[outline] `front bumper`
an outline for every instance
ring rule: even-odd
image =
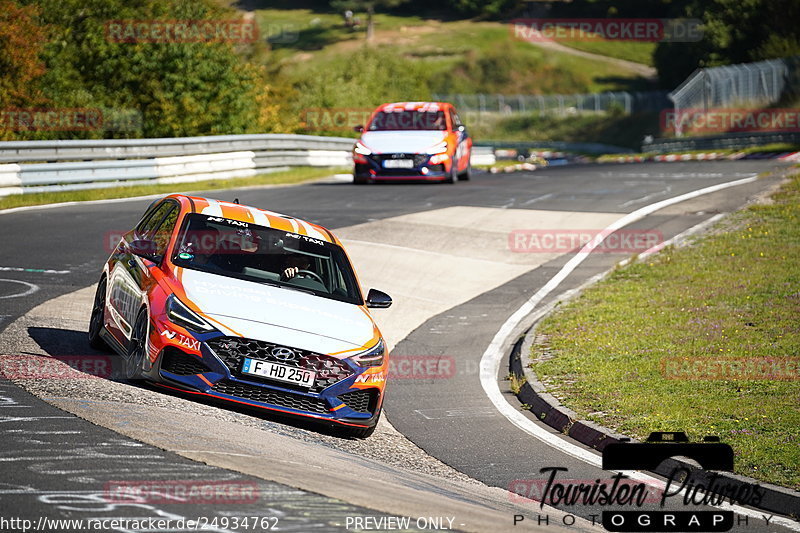
[[[295,366],[314,370],[317,376],[314,387],[308,388],[241,373],[244,356],[269,360],[265,347],[273,346],[263,341],[225,337],[217,334],[197,335],[200,342],[197,352],[173,345],[164,346],[160,351],[156,363],[147,376],[163,386],[184,392],[281,413],[285,415],[316,419],[338,425],[368,427],[376,423],[380,410],[387,366],[363,368],[345,359],[340,360],[326,355],[303,352],[304,356]],[[237,350],[226,349],[231,340],[239,343]]]
[[[425,154],[401,154],[374,154],[367,156],[360,156],[361,163],[356,159],[354,171],[355,179],[362,181],[384,181],[401,180],[442,181],[448,179],[450,175],[450,161],[434,164],[430,164],[431,155]],[[414,165],[410,168],[386,168],[384,161],[396,159],[411,159]]]

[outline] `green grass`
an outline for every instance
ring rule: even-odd
[[[324,177],[345,169],[317,168],[296,168],[285,171],[265,174],[244,178],[236,178],[224,180],[215,179],[181,184],[164,184],[125,186],[97,189],[12,195],[0,198],[0,209],[65,202],[85,201],[150,195],[192,191],[205,191],[264,185],[273,185],[298,183]]]
[[[609,144],[639,150],[644,136],[658,131],[659,124],[658,113],[643,113],[632,115],[625,115],[621,113],[604,113],[561,116],[555,115],[523,114],[510,116],[498,114],[468,112],[462,114],[471,134],[479,142],[482,138],[501,141],[544,141],[595,142]]]
[[[774,203],[760,204],[728,217],[720,230],[698,239],[691,247],[663,250],[658,256],[623,267],[542,322],[538,331],[547,336],[546,346],[535,347],[533,355],[545,348],[556,356],[552,359],[531,364],[536,373],[562,402],[581,416],[642,440],[652,431],[686,431],[693,440],[714,433],[733,446],[737,473],[800,490],[800,386],[795,365],[794,380],[700,380],[666,379],[662,366],[667,358],[707,361],[735,358],[788,357],[797,365],[800,354],[800,213],[800,175],[795,175],[789,184],[773,197]]]
[[[445,21],[379,14],[375,16],[375,37],[371,48],[404,60],[405,64],[416,68],[387,69],[379,73],[381,85],[390,86],[398,82],[398,77],[421,76],[431,92],[550,94],[582,93],[615,90],[633,90],[650,88],[645,80],[632,71],[610,64],[559,52],[550,51],[513,39],[507,25],[499,22]],[[263,33],[274,34],[283,26],[296,34],[296,40],[284,42],[273,39],[272,53],[265,57],[270,65],[280,64],[282,73],[289,75],[297,84],[298,78],[328,86],[338,76],[358,76],[355,67],[343,70],[330,63],[358,58],[364,43],[364,29],[353,30],[344,26],[342,17],[337,13],[307,9],[280,9],[268,8],[256,10],[256,16]],[[317,66],[331,67],[329,76],[321,75]]]
[[[727,148],[715,149],[689,150],[670,152],[646,152],[623,154],[625,156],[636,156],[649,157],[657,155],[677,155],[707,153],[727,154],[742,153],[748,154],[753,153],[774,153],[793,152],[800,151],[800,145],[788,143],[773,143],[765,145],[749,147],[740,149]],[[605,154],[597,158],[598,162],[612,161],[622,154]]]
[[[653,53],[658,43],[652,42],[614,41],[598,39],[600,40],[572,41],[559,41],[559,44],[583,51],[642,64],[653,66]]]
[[[256,10],[256,15],[262,38],[269,41],[273,49],[313,50],[318,50],[335,43],[351,40],[363,40],[366,32],[366,15],[359,15],[363,24],[356,28],[349,28],[344,25],[342,15],[338,13],[317,11],[310,9],[279,9],[268,8]],[[421,25],[425,23],[423,19],[416,17],[401,17],[379,13],[374,16],[375,31],[382,31],[399,29],[403,27]]]

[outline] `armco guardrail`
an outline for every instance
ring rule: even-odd
[[[517,141],[480,141],[478,145],[495,149],[514,149],[524,151],[535,149],[544,149],[568,152],[590,154],[615,154],[634,153],[633,149],[599,143],[575,142],[547,141],[529,141],[525,142]]]
[[[12,141],[8,142],[0,142],[0,162],[44,162],[86,160],[149,158],[171,156],[182,156],[240,151],[267,152],[277,151],[330,150],[350,151],[355,139],[348,138],[284,134],[254,134],[252,135],[230,135],[172,138],[101,140]]]
[[[96,188],[147,183],[173,183],[252,176],[267,171],[296,166],[348,166],[352,164],[351,153],[354,139],[348,138],[274,134],[152,139],[35,141],[0,142],[0,196],[11,194]]]
[[[100,188],[122,185],[176,183],[251,176],[277,169],[300,166],[348,166],[352,164],[351,152],[355,139],[350,138],[281,134],[260,134],[148,139],[28,141],[0,142],[0,195]],[[473,152],[473,163],[478,164],[494,164],[493,148],[476,146]]]
[[[658,153],[695,150],[736,149],[761,146],[776,143],[800,144],[800,132],[744,132],[742,133],[729,133],[724,135],[698,137],[666,138],[656,139],[651,142],[642,145],[642,152],[654,152]]]

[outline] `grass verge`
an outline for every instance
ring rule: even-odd
[[[168,195],[176,192],[197,191],[205,191],[264,185],[274,185],[298,183],[324,177],[336,172],[345,172],[350,170],[325,168],[295,168],[285,171],[258,175],[251,177],[227,179],[218,179],[176,184],[160,184],[112,187],[100,189],[23,194],[12,195],[0,198],[0,210],[9,208],[67,202],[97,200],[161,194]]]
[[[642,64],[650,66],[654,66],[653,56],[657,43],[653,42],[640,42],[607,40],[599,38],[594,39],[580,40],[561,42],[559,43],[572,48],[583,51]]]
[[[800,490],[800,384],[797,365],[800,361],[800,244],[800,174],[796,174],[771,200],[731,215],[715,232],[696,239],[691,247],[663,250],[658,256],[621,268],[543,321],[538,330],[547,341],[534,348],[532,368],[553,394],[583,417],[642,440],[652,431],[686,431],[692,440],[714,433],[733,446],[737,473]],[[758,379],[730,372],[711,380],[700,368],[721,368],[743,358],[785,358],[785,380]],[[535,361],[544,350],[554,358]]]
[[[265,7],[254,11],[260,27],[265,29],[272,50],[261,59],[271,72],[274,84],[289,83],[295,90],[283,104],[297,103],[300,108],[374,106],[384,101],[399,100],[429,99],[431,93],[544,94],[580,93],[621,90],[645,90],[653,87],[635,69],[540,47],[513,39],[508,25],[500,22],[426,19],[379,13],[375,15],[375,35],[369,47],[365,47],[365,23],[359,29],[345,28],[342,16],[329,9],[278,9]],[[628,46],[638,50],[640,43],[610,43],[615,53]],[[274,33],[282,28],[288,30],[285,35]]]
[[[755,146],[739,149],[731,148],[709,149],[686,150],[670,152],[646,152],[623,154],[626,156],[633,156],[650,157],[658,155],[688,155],[704,153],[712,153],[729,155],[736,154],[751,154],[755,153],[766,154],[777,154],[800,151],[800,145],[788,143],[773,143],[768,145]],[[598,162],[614,161],[621,154],[604,154],[597,158]]]
[[[510,115],[462,113],[468,128],[475,139],[489,139],[501,141],[534,141],[596,142],[630,148],[636,150],[640,149],[643,137],[658,131],[658,113],[642,113],[627,115],[619,111],[606,113],[567,115],[569,116],[543,115],[536,113]]]

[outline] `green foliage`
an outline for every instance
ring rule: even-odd
[[[794,0],[692,0],[678,15],[702,20],[704,34],[701,41],[694,43],[660,43],[653,55],[661,83],[672,88],[682,81],[697,68],[800,55],[800,28],[797,23],[800,18],[800,3]]]
[[[487,114],[461,113],[471,132],[477,139],[483,139],[517,141],[532,141],[598,142],[639,150],[644,136],[657,134],[659,130],[658,113],[643,113],[628,115],[613,110],[606,114],[588,114],[560,116],[555,114],[541,115],[537,113],[507,117]]]
[[[515,13],[524,5],[520,0],[450,0],[449,5],[455,12],[463,16],[469,16],[495,19]]]
[[[211,0],[25,0],[39,8],[41,22],[51,27],[51,37],[43,55],[48,70],[41,80],[42,90],[55,107],[80,107],[141,112],[141,125],[132,131],[105,132],[105,135],[138,137],[181,136],[257,131],[260,113],[256,96],[263,89],[262,70],[244,60],[230,42],[116,42],[107,36],[107,22],[117,20],[228,20],[240,18],[234,11],[222,8]],[[103,136],[103,131],[72,134],[76,136]],[[52,132],[48,135],[64,138],[67,132]]]
[[[565,67],[559,57],[527,44],[504,39],[495,43],[495,46],[482,50],[469,50],[466,54],[465,59],[455,66],[451,74],[438,76],[433,80],[435,92],[463,93],[540,94],[570,92],[567,88],[582,87],[586,88],[591,84],[593,73]]]
[[[335,56],[331,60],[310,65],[295,73],[292,79],[298,94],[299,109],[315,107],[348,107],[375,106],[384,102],[428,99],[430,94],[423,65],[381,48],[361,47],[350,55]]]
[[[45,40],[45,29],[35,20],[39,10],[34,6],[23,7],[13,0],[0,0],[0,73],[0,108],[34,104],[41,98],[32,82],[45,73],[45,67],[40,57]]]

